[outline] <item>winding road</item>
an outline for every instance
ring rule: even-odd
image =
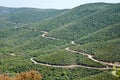
[[[103,68],[91,67],[80,65],[68,65],[64,66],[58,65],[54,65],[50,64],[40,63],[36,61],[32,58],[29,59],[35,64],[38,64],[44,66],[50,67],[61,68],[77,68],[78,67],[91,69],[97,69],[102,70],[113,69],[111,68]]]
[[[50,64],[40,63],[38,62],[32,58],[29,59],[35,64],[44,65],[42,66],[52,67],[65,68],[73,68],[80,67],[84,68],[93,69],[104,70],[113,69],[110,67],[100,68],[96,67],[92,67],[80,65],[65,65],[67,66],[55,65]],[[74,53],[78,53],[82,55],[86,56],[93,61],[99,63],[103,65],[109,66],[113,66],[120,67],[120,64],[111,63],[100,61],[96,59],[93,58],[94,56],[86,53],[73,50],[68,47],[64,49],[66,50],[66,51]],[[51,39],[56,40],[60,40],[60,39],[52,37],[45,36],[49,33],[46,31],[40,31],[43,32],[42,37]],[[76,44],[74,41],[70,41],[72,45],[73,44]]]
[[[115,63],[111,63],[100,61],[96,59],[94,59],[92,55],[85,53],[77,51],[71,49],[70,50],[68,46],[66,49],[66,50],[73,53],[78,53],[86,56],[93,61],[99,63],[104,64],[102,65],[113,66],[120,67],[120,65]]]
[[[45,36],[49,33],[46,31],[40,31],[43,32],[42,37],[48,38],[54,40],[62,40],[57,38]]]

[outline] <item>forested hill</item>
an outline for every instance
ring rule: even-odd
[[[63,10],[51,9],[43,9],[29,8],[14,8],[4,7],[0,7],[0,21],[7,21],[17,23],[31,23],[38,22],[45,19],[50,18],[59,14],[67,10]]]
[[[68,23],[75,22],[77,21],[75,20],[79,20],[85,17],[93,14],[105,9],[106,8],[108,8],[112,5],[114,4],[99,3],[95,3],[93,4],[87,4],[79,6],[65,12],[64,12],[61,14],[57,16],[47,20],[45,20],[37,24],[34,24],[34,26],[40,29],[44,29],[48,31],[61,27],[68,24]]]
[[[114,75],[116,74],[111,73],[113,69],[112,70],[113,65],[116,70],[115,66],[120,67],[120,3],[113,4],[111,3],[90,3],[88,4],[81,5],[72,9],[57,10],[55,9],[47,9],[25,8],[16,8],[0,7],[0,74],[7,74],[12,77],[17,73],[24,72],[29,74],[30,73],[25,71],[35,70],[39,71],[42,77],[42,80],[118,80],[120,79]],[[8,77],[4,75],[0,75],[0,79],[3,76]],[[16,76],[15,80],[18,77]]]
[[[57,28],[51,30],[49,34],[49,36],[60,37],[58,38],[68,39],[68,40],[70,39],[75,40],[83,37],[84,36],[88,35],[88,34],[96,31],[109,26],[120,22],[120,4],[103,4],[97,3],[99,4],[92,4],[80,6],[78,7],[73,9],[73,10],[71,11],[75,13],[73,19],[74,17],[73,21],[71,18],[73,17],[67,17],[69,16],[64,17],[63,20],[64,22],[64,18],[66,20],[69,18],[71,21],[68,23],[64,24],[60,26],[56,26]],[[61,23],[58,19],[59,22],[56,21],[56,23],[60,24]],[[48,21],[51,22],[51,21],[52,20]],[[46,24],[47,26],[47,21]],[[55,27],[54,24],[53,26]],[[54,34],[55,33],[57,34]]]

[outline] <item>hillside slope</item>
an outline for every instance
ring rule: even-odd
[[[110,6],[104,7],[104,9],[99,10],[93,13],[89,14],[71,22],[72,23],[65,24],[65,25],[55,29],[51,31],[50,32],[48,35],[49,36],[51,36],[64,39],[70,40],[74,40],[79,39],[84,36],[87,36],[88,34],[96,31],[106,27],[120,22],[120,9],[119,11],[120,5],[118,4],[111,4]],[[99,5],[98,7],[100,7]]]
[[[38,22],[42,20],[50,18],[59,14],[67,10],[63,10],[49,9],[43,9],[29,8],[14,8],[0,7],[0,21],[6,22],[7,20],[7,22],[22,23],[31,23]]]
[[[106,65],[101,63],[102,61],[112,63],[120,62],[120,4],[98,3],[92,3],[81,5],[72,9],[60,10],[47,9],[47,10],[38,9],[30,8],[10,8],[0,7],[0,72],[3,74],[7,74],[13,77],[15,73],[19,73],[24,71],[35,70],[40,72],[44,80],[117,80],[117,78],[110,73],[112,67]],[[37,64],[33,60],[37,60]],[[74,65],[80,65],[79,66]]]
[[[98,30],[97,31],[90,34],[88,34],[88,35],[83,37],[78,40],[75,40],[79,43],[80,41],[80,43],[84,43],[95,42],[102,42],[113,39],[120,38],[120,24],[118,23],[111,25],[102,29]]]
[[[50,31],[57,28],[67,24],[68,23],[72,22],[78,19],[80,19],[91,14],[103,9],[108,6],[110,6],[110,4],[102,3],[96,3],[92,4],[87,4],[76,7],[65,12],[64,12],[61,14],[57,16],[47,20],[45,20],[37,24],[33,24],[33,26],[39,29]]]

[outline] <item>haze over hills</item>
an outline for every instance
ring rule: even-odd
[[[42,20],[49,18],[50,18],[57,15],[58,14],[62,13],[63,12],[67,10],[63,10],[49,9],[43,9],[29,8],[14,8],[0,7],[0,18],[1,16],[0,20],[5,21],[10,21],[16,23],[32,23]]]
[[[113,4],[107,3],[93,3],[81,5],[72,9],[59,10],[49,9],[22,8],[14,8],[0,7],[0,64],[1,74],[6,73],[11,76],[17,73],[30,70],[37,70],[42,74],[43,80],[109,80],[107,79],[115,80],[119,80],[117,77],[111,74],[112,68],[114,66],[120,67],[120,64],[115,64],[120,62],[120,7],[120,3]]]

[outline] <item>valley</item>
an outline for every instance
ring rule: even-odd
[[[60,10],[54,9],[47,9],[25,8],[16,8],[0,7],[0,74],[6,74],[11,77],[15,76],[15,74],[27,71],[34,70],[38,71],[41,75],[43,80],[120,80],[115,74],[117,71],[114,70],[114,68],[120,68],[120,3],[113,4],[111,3],[90,3],[86,4],[70,9],[64,9]]]

